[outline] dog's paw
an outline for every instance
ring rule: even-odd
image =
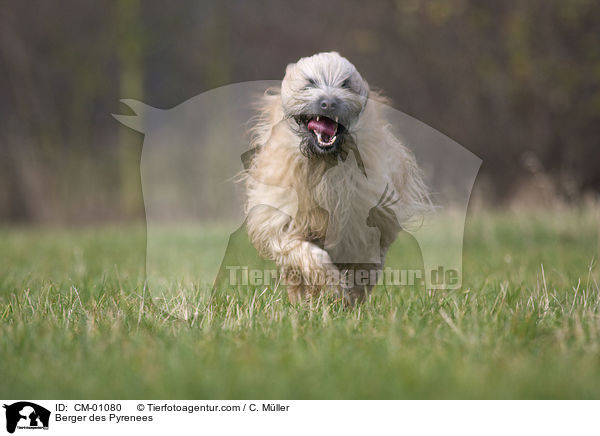
[[[308,283],[324,286],[329,282],[333,280],[334,281],[339,279],[339,272],[337,268],[334,264],[330,256],[326,251],[312,243],[304,241],[302,244],[303,259],[302,266],[302,272]]]
[[[311,263],[314,265],[333,265],[332,259],[328,253],[323,249],[310,242],[304,241],[302,243],[302,249],[305,254],[306,258],[310,258]]]

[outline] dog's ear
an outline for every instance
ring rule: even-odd
[[[297,63],[290,63],[286,66],[286,70],[285,75],[291,74],[292,70],[295,68],[296,64]]]

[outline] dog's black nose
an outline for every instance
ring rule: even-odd
[[[321,109],[326,110],[332,110],[336,108],[337,104],[337,100],[334,98],[324,98],[322,99],[321,99],[319,104],[320,104]]]

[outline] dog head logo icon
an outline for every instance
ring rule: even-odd
[[[45,408],[32,402],[23,401],[3,406],[6,410],[6,428],[9,433],[14,433],[16,429],[48,429],[50,416],[51,412]]]

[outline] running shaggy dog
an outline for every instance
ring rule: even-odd
[[[252,126],[251,157],[245,169],[247,229],[250,240],[261,256],[273,260],[279,267],[290,301],[297,302],[326,293],[332,294],[350,303],[362,300],[372,288],[384,264],[387,251],[404,224],[426,212],[431,205],[425,185],[413,154],[392,134],[382,113],[384,99],[369,90],[368,84],[349,61],[334,51],[303,58],[288,66],[280,89],[270,90],[259,101],[259,113]],[[358,271],[376,272],[367,282],[358,282],[353,279]]]

